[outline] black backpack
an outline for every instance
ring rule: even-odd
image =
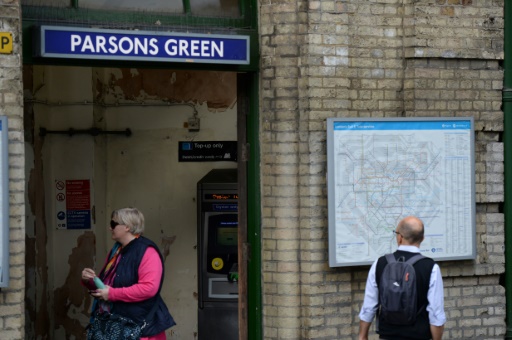
[[[405,262],[403,256],[397,261],[393,254],[386,254],[385,257],[388,263],[384,268],[379,285],[379,300],[380,306],[379,317],[384,322],[395,325],[411,325],[415,323],[417,315],[419,312],[417,308],[417,284],[416,273],[413,265],[418,261],[426,257],[420,254],[416,254]]]

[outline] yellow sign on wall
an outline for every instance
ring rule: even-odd
[[[0,53],[4,54],[8,54],[12,53],[13,49],[13,44],[12,33],[8,32],[0,32]]]

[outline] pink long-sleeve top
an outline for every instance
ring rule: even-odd
[[[129,287],[119,288],[110,287],[108,298],[111,301],[136,302],[143,301],[156,295],[159,289],[163,269],[159,255],[153,247],[148,247],[144,254],[138,269],[138,273],[139,279],[137,283]],[[161,333],[148,337],[141,337],[141,340],[166,340],[165,330]]]
[[[162,267],[158,253],[154,248],[148,247],[141,261],[138,271],[139,282],[129,287],[118,288],[110,287],[108,299],[111,301],[136,302],[142,301],[152,297],[158,292],[160,282],[162,274]],[[82,284],[88,289],[92,291],[97,289],[92,279],[85,281],[82,280]]]
[[[115,288],[110,286],[108,297],[109,301],[138,302],[151,298],[156,295],[158,291],[162,274],[162,264],[159,255],[155,249],[151,247],[148,247],[142,258],[141,262],[138,269],[138,275],[139,279],[137,283],[129,287]]]

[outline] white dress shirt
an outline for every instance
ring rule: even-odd
[[[444,309],[444,298],[443,283],[440,269],[438,265],[434,263],[430,278],[429,287],[427,296],[428,304],[426,309],[429,316],[429,324],[436,326],[441,326],[445,324],[446,320]],[[366,284],[364,300],[359,316],[362,321],[371,323],[375,317],[378,307],[378,301],[379,297],[378,288],[376,280],[376,266],[378,259],[372,265],[369,272]],[[398,250],[410,252],[419,253],[420,249],[415,246],[405,245],[399,245]]]

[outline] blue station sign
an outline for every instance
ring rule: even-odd
[[[153,61],[162,62],[188,62],[218,64],[250,64],[249,46],[250,36],[234,35],[194,34],[123,30],[114,30],[57,26],[41,26],[39,36],[39,47],[36,52],[39,57],[88,59],[117,60]]]

